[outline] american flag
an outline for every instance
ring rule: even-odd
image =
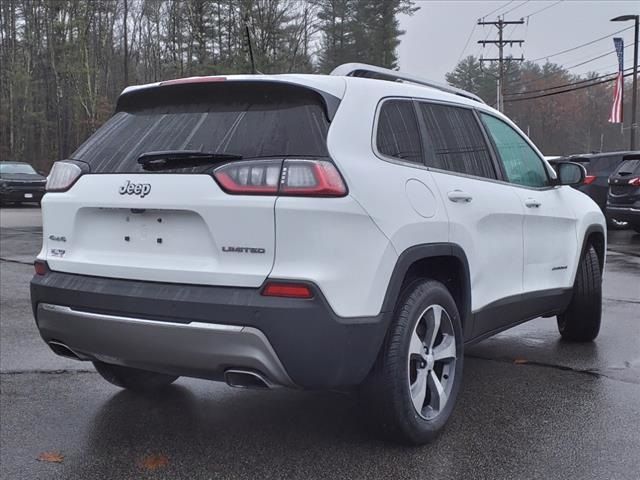
[[[624,60],[623,55],[624,43],[622,38],[617,37],[613,39],[618,60],[619,67],[615,82],[613,103],[609,118],[609,123],[623,123],[623,111],[622,106],[623,102],[624,68]]]

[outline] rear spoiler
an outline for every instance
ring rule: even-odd
[[[118,98],[115,111],[117,112],[133,108],[134,104],[138,107],[148,101],[150,107],[157,102],[150,101],[159,97],[166,101],[173,96],[184,95],[193,103],[199,98],[204,99],[216,91],[222,96],[232,95],[236,89],[250,88],[252,93],[268,95],[269,91],[291,89],[291,93],[311,94],[316,96],[324,107],[327,118],[331,123],[335,115],[341,100],[337,97],[327,92],[308,86],[293,82],[276,80],[266,80],[262,79],[250,80],[245,79],[239,80],[228,79],[224,77],[193,77],[189,78],[173,80],[140,86],[127,87]]]

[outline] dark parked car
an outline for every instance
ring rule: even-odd
[[[614,171],[609,180],[609,190],[607,204],[607,212],[611,215],[620,220],[627,221],[634,230],[640,233],[640,152],[638,153],[626,155],[620,166]]]
[[[580,163],[586,168],[587,174],[582,185],[575,187],[593,199],[598,205],[606,216],[608,224],[610,228],[621,228],[626,226],[625,222],[618,218],[611,212],[607,212],[607,197],[609,189],[609,177],[629,154],[638,154],[638,152],[621,151],[623,152],[614,152],[574,155],[556,160],[567,160]]]
[[[45,192],[46,177],[36,171],[31,165],[21,162],[8,162],[4,161],[0,163],[0,203],[5,204],[9,203],[40,202],[41,199]]]

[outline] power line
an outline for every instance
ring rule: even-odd
[[[606,83],[615,80],[615,77],[608,79],[599,81],[588,85],[584,85],[564,90],[534,96],[523,98],[509,99],[505,102],[511,103],[542,98],[550,96],[557,95],[587,88]],[[633,75],[633,71],[624,75],[625,78]]]
[[[467,39],[463,49],[458,59],[458,62],[456,63],[459,63],[463,56],[467,48],[475,30],[477,27],[477,23],[475,23]]]
[[[634,28],[633,25],[628,27],[604,36],[586,43],[549,55],[546,55],[532,60],[530,61],[535,62],[543,59],[547,59],[553,57],[584,47],[611,37],[616,34],[623,32],[632,28]]]
[[[553,7],[557,5],[563,1],[564,0],[559,0],[554,3],[550,5],[546,6],[527,15],[525,15],[525,18],[527,18],[527,20],[531,17],[535,15]]]
[[[570,70],[586,64],[604,57],[611,54],[613,52],[609,51],[595,57],[589,58],[589,59],[573,65],[566,67],[561,67],[565,70]],[[547,78],[562,72],[554,71],[542,76],[530,80],[519,82],[520,86],[526,85]],[[631,42],[624,47],[625,49],[631,45]]]
[[[510,0],[505,4],[498,7],[481,17],[481,18],[485,18],[502,9],[508,6],[516,0]]]
[[[525,0],[525,1],[506,11],[501,14],[504,19],[504,17],[505,15],[519,8],[529,2],[531,0]]]
[[[555,90],[561,88],[587,83],[613,76],[615,77],[618,72],[611,72],[606,74],[590,78],[559,85],[544,88],[535,90],[529,90],[521,92],[505,92],[505,96],[525,95],[533,93],[544,92],[551,90]],[[633,67],[628,67],[623,70],[624,73],[633,69]]]

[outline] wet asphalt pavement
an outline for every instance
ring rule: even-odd
[[[40,245],[39,209],[1,209],[0,214],[0,479],[174,478],[179,479],[250,478],[334,479],[343,478],[534,479],[640,479],[640,236],[627,231],[611,232],[604,287],[603,331],[594,343],[581,345],[560,342],[554,319],[536,319],[467,349],[463,387],[457,407],[445,432],[430,446],[410,448],[385,443],[370,434],[360,418],[356,401],[348,394],[330,392],[240,391],[212,382],[182,378],[161,396],[138,396],[103,382],[91,365],[54,356],[39,338],[30,310],[28,285],[32,272],[31,262]],[[36,460],[43,452],[61,463]]]

